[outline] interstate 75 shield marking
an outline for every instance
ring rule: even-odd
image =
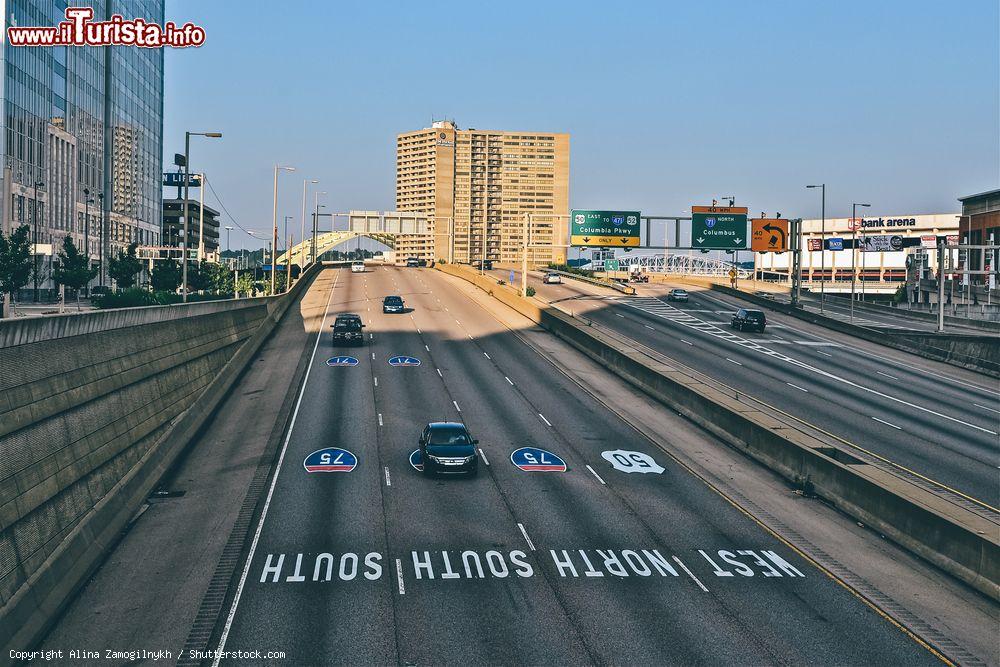
[[[326,362],[328,366],[348,366],[350,367],[358,365],[358,359],[350,356],[338,356],[328,359]]]
[[[525,447],[513,451],[510,457],[512,463],[523,471],[532,472],[563,472],[567,471],[567,465],[560,457],[549,451],[532,447]]]
[[[421,363],[419,359],[415,357],[400,355],[394,356],[388,359],[388,364],[395,367],[404,366],[419,366]]]
[[[349,451],[341,448],[330,447],[314,451],[306,457],[303,464],[308,473],[329,472],[343,472],[348,473],[354,470],[358,463],[357,457]]]

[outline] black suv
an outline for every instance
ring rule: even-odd
[[[338,343],[362,345],[364,341],[362,329],[365,327],[359,315],[352,313],[344,313],[337,316],[332,327],[334,344]]]
[[[766,323],[766,318],[763,311],[746,309],[740,308],[733,316],[731,322],[732,328],[742,331],[748,329],[753,330],[757,330],[762,333],[765,331]]]
[[[418,442],[425,475],[430,476],[436,473],[467,473],[474,477],[478,474],[479,457],[475,446],[479,441],[471,436],[464,424],[452,422],[434,422],[428,424],[421,434]]]
[[[383,303],[383,313],[401,313],[405,312],[404,302],[401,296],[391,295],[385,297]]]

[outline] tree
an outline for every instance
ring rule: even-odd
[[[252,293],[255,292],[254,285],[254,277],[252,271],[245,271],[240,274],[235,285],[235,291],[237,296],[242,295],[246,297],[252,296]]]
[[[59,265],[52,274],[55,282],[75,290],[78,310],[80,309],[79,296],[79,290],[88,284],[98,273],[98,268],[91,268],[89,258],[77,249],[71,237],[67,235],[64,239],[62,248],[59,253],[58,258]]]
[[[151,276],[151,282],[154,290],[159,291],[175,292],[181,282],[181,268],[179,262],[173,259],[155,261]]]
[[[211,269],[207,268],[212,265],[207,263],[200,265],[196,263],[189,263],[187,274],[187,286],[189,292],[203,292],[212,288]]]
[[[223,294],[229,294],[233,292],[234,286],[234,281],[233,272],[227,267],[221,264],[210,264],[206,266],[211,267],[212,288],[216,293]]]
[[[137,243],[134,242],[125,249],[118,252],[117,256],[110,257],[108,263],[108,275],[116,281],[117,287],[121,290],[130,288],[135,285],[137,274],[143,269],[143,262],[136,257]]]
[[[2,316],[7,318],[9,306],[16,291],[27,284],[31,273],[31,251],[29,239],[29,226],[23,224],[6,236],[0,229],[0,296],[3,300],[2,309]]]

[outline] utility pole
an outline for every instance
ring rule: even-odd
[[[275,294],[276,284],[276,268],[274,260],[276,253],[278,241],[277,231],[277,186],[278,172],[282,170],[291,172],[295,171],[295,167],[274,165],[273,198],[272,254],[271,269],[271,294]]]
[[[303,187],[301,207],[301,218],[300,241],[305,241],[305,224],[307,187],[308,183],[318,184],[318,179],[303,179]],[[305,265],[305,254],[304,247],[299,259],[300,271],[304,269]]]
[[[796,307],[800,305],[801,282],[801,244],[802,218],[799,218],[790,220],[793,230],[794,245],[792,259],[792,266],[793,274],[791,300],[791,306]]]
[[[184,177],[183,184],[184,189],[183,218],[183,231],[184,229],[182,264],[182,302],[186,303],[188,295],[187,282],[187,272],[189,237],[189,186],[190,140],[190,136],[202,136],[210,138],[222,138],[222,132],[193,132],[185,131]]]
[[[854,317],[854,309],[856,289],[856,280],[857,276],[856,263],[858,253],[857,240],[857,229],[859,225],[856,214],[856,210],[858,206],[865,207],[870,207],[870,204],[864,203],[852,203],[852,261],[851,270],[852,274],[851,281],[851,296],[850,319],[853,323]]]
[[[286,240],[287,245],[286,256],[286,264],[287,268],[286,277],[286,293],[290,290],[292,278],[291,271],[292,262],[291,261],[291,254],[290,250],[293,243],[293,236],[289,235]]]
[[[945,276],[944,267],[945,238],[938,236],[937,253],[938,283],[938,311],[937,332],[944,332],[944,280]]]
[[[205,174],[201,173],[199,176],[200,181],[199,220],[198,262],[200,266],[205,256],[204,225],[204,203],[205,181]]]

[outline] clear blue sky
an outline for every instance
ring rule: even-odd
[[[734,195],[754,212],[779,210],[787,216],[819,217],[819,193],[803,186],[826,181],[828,217],[849,215],[851,201],[872,202],[871,215],[957,212],[956,197],[1000,186],[1000,18],[997,0],[964,0],[952,3],[911,0],[628,2],[603,3],[506,0],[502,2],[369,2],[168,0],[168,19],[199,22],[208,32],[204,47],[166,53],[165,163],[183,149],[183,131],[223,131],[223,140],[193,139],[192,170],[205,170],[229,212],[247,229],[269,230],[271,222],[272,165],[276,162],[296,165],[298,172],[280,177],[279,215],[300,216],[302,177],[319,178],[333,209],[394,209],[394,135],[427,126],[432,118],[451,117],[462,127],[571,133],[571,206],[582,208],[625,208],[672,216],[718,195]],[[232,246],[260,247],[258,243],[234,231]]]

